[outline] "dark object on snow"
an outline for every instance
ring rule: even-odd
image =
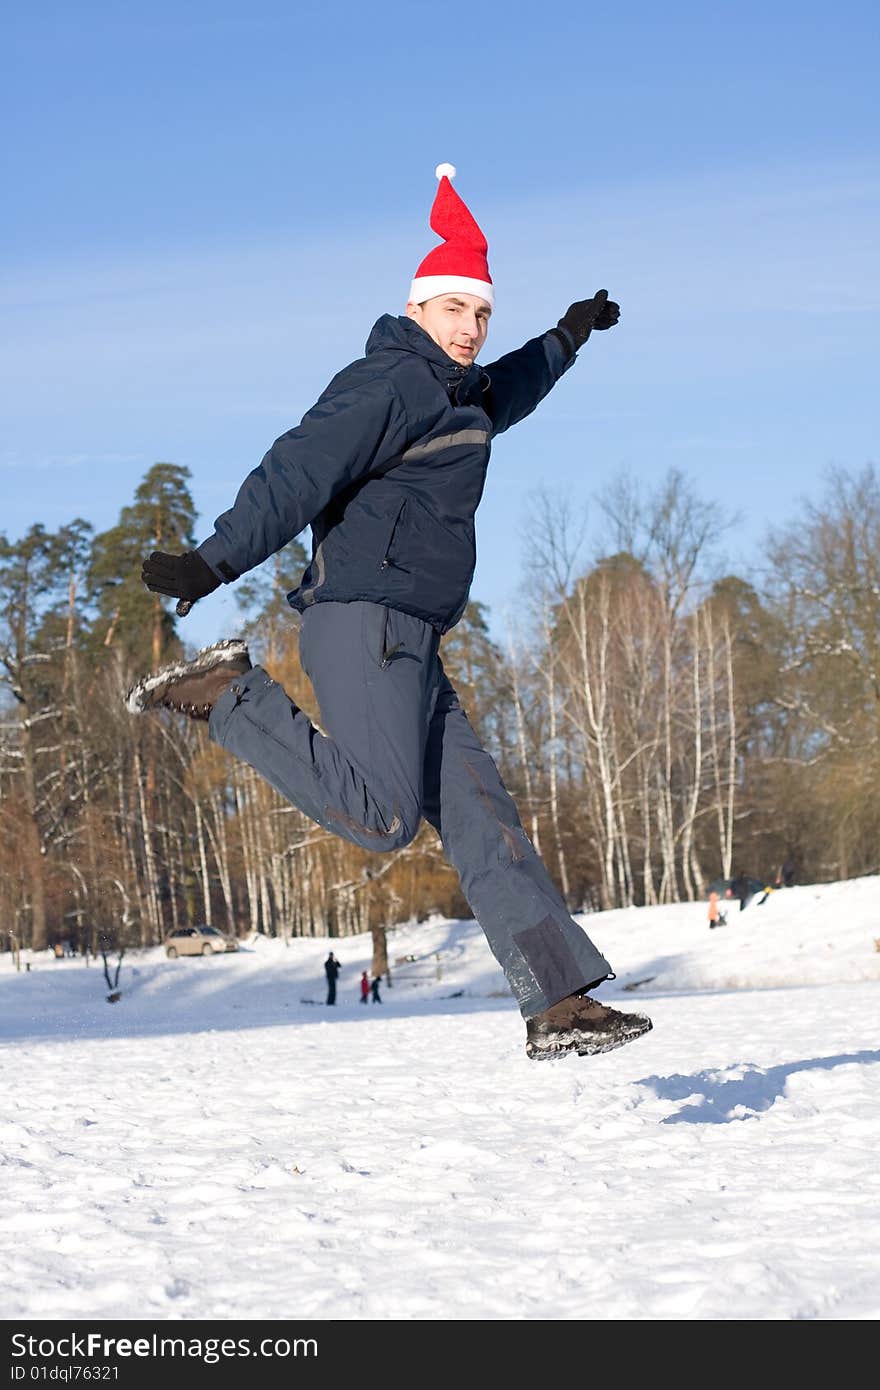
[[[379,992],[379,986],[381,982],[381,975],[373,978],[371,985],[372,1002],[377,1003],[381,1003],[382,1001]]]
[[[108,955],[109,947],[101,950],[105,980],[111,992],[105,997],[108,1003],[118,1002],[121,997],[121,992],[118,988],[119,979],[122,963],[125,953],[125,946],[119,946],[117,963],[112,980]]]
[[[327,980],[327,991],[326,1005],[335,1005],[336,1001],[336,983],[341,966],[331,950],[325,962],[324,967]]]
[[[546,1011],[527,1021],[527,1056],[533,1060],[542,1060],[567,1054],[588,1055],[610,1051],[626,1044],[651,1030],[652,1022],[646,1015],[621,1013],[586,995],[576,994],[562,1000]]]

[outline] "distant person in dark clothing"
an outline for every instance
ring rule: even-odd
[[[331,950],[324,965],[325,972],[327,979],[327,1005],[335,1005],[336,999],[336,982],[341,966]]]
[[[749,881],[748,877],[744,875],[740,875],[734,878],[731,885],[733,896],[739,900],[740,906],[740,911],[744,910],[754,895],[754,890]]]
[[[781,865],[777,878],[776,887],[791,887],[794,883],[795,871],[793,863],[788,859]]]
[[[372,998],[372,1002],[377,1003],[381,1003],[382,1001],[379,992],[379,986],[381,982],[381,975],[373,978],[371,986]]]
[[[367,972],[363,970],[360,983],[361,1003],[366,1004],[369,997],[371,988]]]

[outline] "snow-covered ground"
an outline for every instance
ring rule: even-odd
[[[880,878],[780,891],[709,932],[704,904],[614,912],[581,919],[619,973],[600,996],[651,1013],[655,1031],[630,1046],[598,1058],[532,1063],[524,1056],[524,1026],[476,924],[438,921],[398,928],[389,937],[393,982],[380,1005],[358,1003],[358,980],[370,959],[368,938],[248,942],[236,956],[168,961],[159,948],[125,957],[119,1002],[109,1006],[101,968],[40,954],[27,972],[0,955],[0,1286],[5,1319],[872,1319],[880,1312]],[[330,944],[343,963],[337,1007],[325,1008],[322,963]]]

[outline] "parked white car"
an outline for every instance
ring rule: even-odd
[[[215,927],[207,925],[179,928],[165,938],[166,955],[170,958],[187,955],[208,956],[238,950],[238,943],[236,939],[223,933]]]

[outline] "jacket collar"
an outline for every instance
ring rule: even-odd
[[[396,316],[385,314],[378,319],[369,336],[366,346],[366,354],[382,350],[402,351],[415,353],[428,361],[437,377],[442,380],[450,392],[454,387],[456,397],[462,401],[470,388],[481,378],[482,370],[476,363],[466,367],[456,362],[436,344],[420,325],[406,315]]]

